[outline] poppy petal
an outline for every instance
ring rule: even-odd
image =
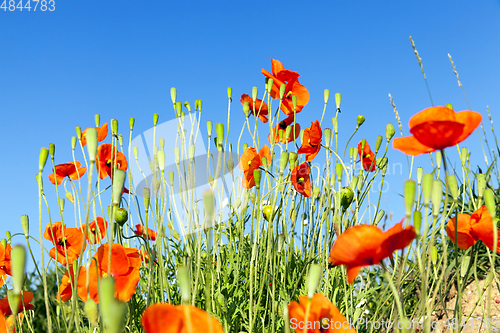
[[[397,149],[409,155],[414,156],[435,151],[435,149],[426,146],[421,143],[413,136],[409,136],[407,137],[397,138],[393,140],[393,148]]]
[[[460,122],[464,124],[465,124],[462,134],[458,139],[457,143],[461,142],[467,138],[480,124],[482,121],[482,115],[479,113],[472,111],[461,111],[456,114],[456,119]]]

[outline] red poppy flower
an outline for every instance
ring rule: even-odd
[[[356,277],[362,267],[380,263],[384,258],[392,257],[392,253],[398,249],[402,249],[409,245],[415,237],[415,231],[413,226],[409,226],[404,229],[402,227],[403,220],[385,232],[373,225],[362,225],[354,226],[348,229],[343,233],[339,235],[330,252],[329,263],[332,265],[346,265],[348,277],[348,282],[352,284]]]
[[[362,161],[363,169],[366,171],[371,171],[369,172],[375,171],[376,167],[375,166],[375,155],[371,150],[369,144],[365,140],[365,144],[363,149],[362,141],[360,141],[358,145],[358,152],[359,156]]]
[[[4,285],[6,281],[7,275],[12,275],[11,268],[11,247],[10,243],[7,243],[5,248],[0,242],[0,287]]]
[[[267,114],[268,116],[268,107],[266,103],[259,99],[256,99],[255,106],[255,113],[263,123],[267,123],[268,121]],[[250,113],[254,114],[254,111],[253,98],[246,94],[242,94],[240,101],[243,106],[245,102],[249,102],[249,107]]]
[[[81,135],[81,140],[82,146],[85,146],[87,144],[86,135],[88,129],[90,128],[94,128],[97,130],[98,138],[98,142],[100,142],[104,140],[107,137],[108,133],[108,124],[106,123],[99,127],[89,127],[84,130]]]
[[[297,139],[300,134],[300,125],[297,123],[294,124],[294,117],[295,116],[291,115],[280,122],[273,128],[271,132],[268,136],[269,143],[276,143],[280,142],[279,135],[279,131],[282,130],[282,138],[281,143],[285,144],[294,140]],[[291,130],[290,135],[286,138],[286,131],[289,126],[291,126]],[[274,140],[272,139],[274,136]]]
[[[457,113],[448,107],[438,106],[425,109],[413,116],[410,120],[409,125],[412,136],[394,139],[393,144],[394,148],[400,150],[409,155],[417,156],[421,154],[443,149],[447,147],[453,146],[463,141],[478,127],[482,120],[481,114],[473,111],[462,111]]]
[[[356,331],[350,324],[345,317],[333,303],[324,295],[320,293],[316,293],[310,300],[307,296],[299,296],[299,302],[293,301],[289,303],[288,308],[291,326],[295,329],[295,332],[322,333],[325,332],[348,332],[355,333]]]
[[[485,205],[483,205],[471,215],[465,214],[458,214],[457,225],[457,245],[461,250],[466,250],[476,243],[477,240],[481,240],[490,250],[494,251],[494,226],[493,221]],[[451,218],[447,224],[447,233],[451,241],[455,244],[455,218]],[[498,232],[497,247],[496,251],[500,254],[500,229]]]
[[[97,217],[96,220],[92,221],[89,225],[88,233],[87,238],[90,244],[94,244],[99,243],[103,240],[106,235],[106,231],[108,227],[108,223],[105,219],[101,217]],[[80,231],[85,235],[86,223],[80,227]]]
[[[311,197],[311,184],[309,174],[309,166],[307,162],[304,162],[293,169],[290,177],[292,184],[297,192],[307,197]]]
[[[66,267],[67,262],[66,259],[67,254],[68,264],[71,265],[74,260],[77,260],[82,250],[82,245],[84,250],[86,246],[83,233],[77,228],[67,228],[60,222],[56,222],[51,227],[48,223],[44,234],[44,238],[52,242],[55,247],[50,250],[50,254],[51,258],[56,259],[56,250],[57,252],[57,261]]]
[[[322,133],[321,127],[318,120],[311,124],[311,126],[305,129],[303,136],[302,145],[296,153],[299,154],[305,153],[307,161],[311,161],[314,159],[321,149]]]
[[[280,88],[282,84],[286,84],[285,93],[280,108],[287,115],[293,115],[294,113],[292,98],[293,95],[297,96],[297,104],[295,112],[300,112],[304,106],[309,102],[309,92],[304,86],[299,83],[298,78],[300,76],[297,72],[285,70],[281,62],[272,59],[272,74],[262,68],[262,73],[267,77],[273,79],[273,86],[271,92],[271,98],[280,98]]]
[[[75,282],[74,276],[75,274],[73,269],[73,265],[70,265],[69,268],[62,277],[57,298],[64,302],[70,300],[72,295],[72,284],[78,283],[78,292],[79,294],[81,289],[81,291],[86,293],[86,289],[85,283],[81,283],[86,280],[86,268],[81,265],[79,273],[79,278]],[[71,275],[71,281],[69,280]]]
[[[115,282],[115,296],[119,301],[128,302],[134,293],[138,284],[140,277],[139,269],[141,264],[141,261],[138,250],[134,248],[124,248],[121,244],[113,243],[111,249],[111,270],[108,266],[109,250],[109,244],[105,243],[99,247],[95,255],[89,268],[89,287],[88,292],[90,297],[97,303],[99,302],[98,291],[98,285],[97,275],[101,278],[108,275],[114,276]],[[87,291],[86,287],[80,288],[80,285],[85,286],[87,281],[80,277],[79,282],[78,294],[82,301],[87,301]]]
[[[71,162],[63,164],[55,165],[55,173],[48,175],[49,179],[52,184],[56,184],[55,174],[57,177],[57,185],[60,185],[63,181],[66,176],[73,180],[77,180],[81,178],[86,172],[86,168],[81,166],[80,162],[76,161],[75,162]]]
[[[18,312],[19,313],[25,310],[34,310],[34,306],[28,303],[32,301],[34,294],[28,291],[22,291],[22,299],[19,303]],[[9,305],[8,298],[7,296],[1,299],[0,300],[0,313],[3,313],[5,317],[6,316],[13,314]]]
[[[103,179],[108,176],[112,177],[113,170],[114,168],[119,169],[125,171],[127,170],[128,164],[125,155],[117,150],[114,145],[108,144],[101,144],[97,149],[97,154],[100,171],[100,178]],[[116,154],[116,159],[114,158]]]
[[[270,163],[271,159],[271,154],[268,146],[264,145],[258,153],[258,155],[254,147],[248,147],[245,151],[240,158],[239,163],[239,169],[245,172],[242,180],[242,184],[244,188],[249,189],[255,186],[255,181],[253,171],[259,168],[262,164],[262,158],[266,157],[267,162]]]
[[[156,240],[157,233],[153,230],[149,228],[148,227],[147,232],[146,234],[146,229],[143,225],[139,224],[138,223],[135,227],[134,233],[137,235],[145,237],[147,237],[148,234],[148,239],[154,241]]]
[[[222,326],[216,318],[211,316],[205,311],[190,305],[179,305],[175,306],[167,303],[159,303],[149,306],[144,312],[141,319],[141,323],[146,333],[185,333],[189,332],[196,333],[201,332],[224,333]]]

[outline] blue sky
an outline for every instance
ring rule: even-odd
[[[0,148],[3,155],[0,172],[3,177],[3,189],[0,193],[1,208],[0,237],[7,231],[21,232],[19,221],[22,214],[30,215],[32,233],[38,234],[38,199],[35,178],[40,148],[56,143],[56,164],[71,161],[70,141],[77,125],[83,128],[94,125],[94,114],[99,113],[103,122],[116,117],[126,138],[129,117],[136,117],[135,134],[151,128],[153,113],[159,113],[161,122],[173,119],[169,88],[176,86],[179,101],[203,100],[202,121],[226,122],[227,86],[233,87],[231,139],[235,142],[243,120],[239,96],[257,86],[263,91],[262,68],[271,69],[271,58],[280,60],[287,69],[296,70],[301,74],[300,82],[308,88],[311,100],[297,119],[303,128],[322,115],[324,89],[342,93],[340,124],[341,147],[353,131],[357,114],[366,116],[366,122],[353,140],[353,146],[363,138],[373,144],[377,135],[384,135],[386,122],[396,122],[388,96],[391,92],[401,117],[406,136],[409,117],[432,104],[408,38],[412,36],[420,53],[435,105],[452,103],[456,111],[469,109],[446,55],[452,55],[472,109],[485,115],[488,104],[494,118],[500,108],[500,69],[498,65],[500,1],[430,1],[410,2],[399,1],[321,2],[306,4],[302,1],[240,1],[224,4],[217,2],[132,1],[110,2],[57,0],[54,12],[0,11],[0,119],[3,126]],[[403,201],[396,196],[403,191],[403,180],[408,178],[406,156],[391,149],[389,155],[390,163],[402,163],[404,174],[389,176],[390,189],[381,207],[395,213],[395,219],[403,215]],[[472,152],[473,162],[484,165],[478,136],[475,132],[465,143]],[[47,178],[50,168],[43,173],[49,201],[54,195]],[[330,102],[323,127],[328,127],[335,108]],[[416,166],[430,166],[429,157],[416,158]],[[457,160],[456,149],[450,149],[451,158]]]

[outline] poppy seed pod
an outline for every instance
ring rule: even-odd
[[[89,157],[90,162],[95,162],[96,158],[97,148],[98,139],[97,130],[96,128],[88,128],[87,131],[86,135],[87,145],[87,149]]]
[[[357,126],[357,127],[361,126],[365,121],[365,117],[361,115],[358,115],[357,120],[356,118]]]
[[[128,212],[126,208],[122,207],[123,208],[119,208],[115,211],[115,215],[114,217],[116,222],[121,226],[122,226],[127,222],[128,218]]]
[[[170,91],[171,99],[173,104],[175,105],[176,101],[177,93],[177,91],[175,87],[172,87]]]
[[[49,151],[47,148],[41,148],[39,159],[39,173],[43,173],[42,172],[46,163],[48,157]]]
[[[391,123],[387,123],[386,130],[386,140],[389,141],[390,141],[395,134],[395,130],[393,124]]]

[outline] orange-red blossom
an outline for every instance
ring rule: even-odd
[[[393,139],[393,147],[406,153],[406,154],[416,156],[421,154],[443,149],[447,147],[453,146],[463,141],[478,127],[482,120],[481,114],[473,111],[466,111],[456,112],[450,108],[443,106],[438,106],[425,109],[413,116],[410,120],[409,124],[411,136]]]
[[[57,253],[57,261],[66,267],[67,263],[71,265],[74,260],[77,260],[81,252],[85,249],[86,245],[83,233],[77,228],[66,228],[62,222],[57,222],[52,225],[48,224],[44,234],[44,238],[52,242],[55,247],[50,250],[50,254],[51,258],[56,259],[56,251]]]
[[[55,185],[56,183],[56,175],[57,177],[57,185],[60,185],[63,181],[66,176],[73,180],[77,180],[81,178],[86,172],[86,168],[81,166],[80,162],[77,161],[56,165],[53,173],[48,176],[51,183]]]
[[[302,145],[297,152],[297,154],[306,154],[306,160],[310,162],[314,159],[319,152],[321,148],[322,132],[320,124],[318,120],[311,124],[311,126],[305,129],[303,134]]]
[[[257,153],[255,148],[251,147],[247,148],[240,158],[239,163],[239,169],[245,172],[242,181],[242,186],[247,189],[249,189],[255,186],[255,181],[253,171],[259,168],[262,164],[262,158],[265,157],[268,164],[271,162],[271,155],[269,147],[265,144],[258,153]]]
[[[493,252],[495,243],[494,240],[494,230],[493,221],[485,205],[484,205],[470,215],[468,214],[458,214],[456,218],[455,217],[450,219],[447,224],[447,233],[452,242],[455,243],[455,222],[457,222],[457,239],[456,243],[459,248],[463,250],[466,250],[476,243],[476,241],[481,240]],[[500,255],[500,231],[498,231],[496,251]]]
[[[81,135],[81,140],[82,146],[85,146],[87,143],[86,134],[89,128],[94,128],[97,130],[98,138],[97,138],[99,143],[100,142],[104,140],[107,137],[108,133],[108,124],[106,123],[99,127],[89,127],[84,130]]]
[[[375,171],[376,167],[375,166],[375,155],[371,150],[369,144],[365,141],[364,147],[361,140],[358,145],[358,154],[362,163],[363,169],[366,171],[371,171],[369,172]]]
[[[309,165],[306,161],[293,169],[290,176],[290,179],[295,190],[301,194],[307,197],[311,197],[311,183],[309,173]]]
[[[403,220],[385,232],[373,225],[362,225],[354,226],[348,229],[343,233],[339,235],[330,252],[329,261],[330,265],[343,265],[347,268],[348,282],[352,284],[356,277],[362,267],[371,265],[378,264],[384,259],[392,256],[394,251],[404,248],[410,244],[416,236],[414,226],[402,227]]]
[[[316,293],[310,300],[307,296],[299,296],[299,302],[292,301],[288,306],[288,310],[290,319],[290,327],[297,333],[307,332],[308,333],[339,332],[355,333],[356,331],[350,324],[345,317],[333,303],[324,295],[320,293]]]
[[[249,103],[249,112],[254,115],[254,109],[255,111],[255,115],[258,115],[259,119],[264,123],[268,123],[268,107],[266,103],[259,99],[256,99],[255,103],[255,107],[254,105],[252,97],[251,97],[247,94],[242,94],[241,98],[240,99],[241,104],[244,105],[245,101]]]
[[[141,323],[146,333],[203,333],[207,332],[216,333],[224,333],[223,328],[217,319],[211,316],[205,311],[190,305],[174,305],[166,303],[159,303],[149,306],[144,312],[141,321]]]

